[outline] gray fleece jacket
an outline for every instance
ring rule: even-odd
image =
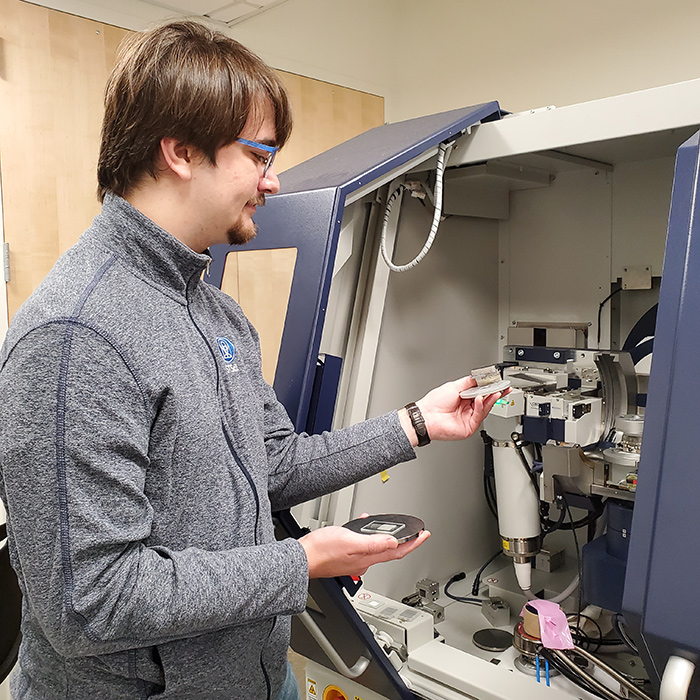
[[[193,252],[121,199],[109,194],[101,212],[74,247],[67,252],[13,319],[0,358],[0,440],[1,496],[7,508],[11,556],[24,594],[22,644],[11,687],[15,699],[123,700],[156,697],[166,700],[258,700],[276,697],[284,680],[290,616],[305,609],[309,571],[302,546],[294,540],[275,541],[270,512],[337,489],[412,457],[414,452],[394,412],[327,435],[296,435],[285,411],[263,379],[257,335],[234,300],[199,279],[210,257]]]

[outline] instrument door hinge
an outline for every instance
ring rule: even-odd
[[[3,279],[5,282],[9,282],[11,278],[10,271],[10,252],[9,243],[5,242],[2,245],[2,259]]]

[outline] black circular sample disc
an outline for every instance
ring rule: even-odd
[[[501,652],[507,650],[512,644],[513,640],[513,636],[509,631],[492,628],[485,628],[474,633],[472,639],[474,645],[483,650],[493,652]]]
[[[418,536],[421,531],[425,529],[424,521],[414,516],[397,514],[378,514],[352,520],[343,526],[358,534],[385,534],[394,536],[400,544]]]

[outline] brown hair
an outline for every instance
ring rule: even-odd
[[[117,62],[105,87],[105,109],[98,166],[98,196],[101,202],[108,190],[122,196],[130,191],[146,173],[156,178],[156,159],[161,138],[170,137],[196,148],[214,165],[217,149],[234,142],[248,122],[267,100],[271,104],[275,121],[277,146],[282,146],[290,135],[292,122],[290,101],[284,86],[271,68],[238,42],[197,22],[184,19],[129,36],[121,46]]]

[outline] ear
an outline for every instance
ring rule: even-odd
[[[191,180],[193,172],[194,149],[186,144],[171,137],[164,137],[160,142],[160,151],[167,169],[171,170],[176,176],[185,181]]]

